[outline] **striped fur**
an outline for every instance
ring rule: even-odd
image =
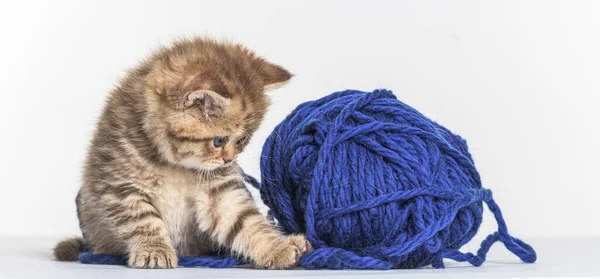
[[[286,268],[295,265],[299,256],[311,248],[303,236],[284,236],[260,214],[244,185],[237,163],[226,160],[243,151],[249,139],[258,127],[269,104],[264,91],[272,85],[287,81],[291,76],[287,71],[256,56],[242,46],[197,38],[175,42],[171,47],[162,49],[130,71],[127,76],[111,94],[99,122],[89,151],[84,173],[84,182],[77,199],[78,214],[86,244],[93,253],[129,254],[129,266],[139,268],[173,268],[177,266],[177,256],[202,256],[225,247],[263,268]],[[58,260],[74,260],[78,249],[82,249],[81,239],[72,239],[60,243],[54,251]],[[223,137],[227,139],[222,147],[213,144],[214,137]]]

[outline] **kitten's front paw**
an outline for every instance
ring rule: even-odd
[[[174,249],[168,246],[151,246],[149,247],[141,247],[130,253],[128,262],[128,266],[134,268],[155,268],[159,269],[166,268],[173,268],[177,267],[178,261],[176,253]]]
[[[304,235],[297,235],[293,236],[288,236],[266,253],[257,263],[258,266],[269,269],[281,269],[290,268],[296,266],[301,256],[312,250],[312,247],[306,239]]]

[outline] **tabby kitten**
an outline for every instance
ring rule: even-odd
[[[84,248],[96,253],[117,254],[129,254],[128,266],[138,268],[173,268],[177,266],[177,256],[203,256],[225,248],[249,260],[260,267],[276,269],[294,266],[301,255],[311,248],[303,235],[284,236],[260,213],[244,186],[240,168],[235,161],[236,155],[242,151],[261,122],[269,104],[265,90],[288,81],[292,75],[281,67],[263,60],[247,49],[239,45],[198,38],[177,41],[167,48],[162,48],[129,72],[116,88],[111,92],[93,138],[86,162],[82,187],[76,200],[81,229],[84,237],[65,240],[57,245],[54,251],[57,260],[74,261]]]

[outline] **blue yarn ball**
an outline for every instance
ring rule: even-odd
[[[497,204],[493,201],[491,191],[482,187],[480,178],[464,140],[397,99],[391,91],[377,90],[371,93],[349,90],[335,93],[320,99],[301,104],[284,120],[279,124],[265,142],[261,158],[261,196],[282,228],[289,233],[304,233],[316,249],[302,258],[300,264],[306,268],[366,268],[371,269],[412,268],[426,266],[443,267],[443,259],[448,258],[480,265],[491,245],[498,240],[525,262],[535,262],[535,251],[529,245],[509,235]],[[483,201],[487,204],[499,223],[499,231],[487,237],[477,255],[458,252],[459,248],[473,238],[482,223]]]

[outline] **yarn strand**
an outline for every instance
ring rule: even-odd
[[[490,210],[494,215],[498,224],[498,231],[487,236],[482,242],[476,255],[469,253],[462,253],[457,250],[448,251],[444,256],[445,257],[460,262],[468,262],[475,266],[480,266],[486,259],[487,254],[493,244],[499,241],[503,243],[507,249],[520,258],[523,262],[532,263],[537,260],[537,255],[535,251],[531,246],[520,240],[509,235],[506,225],[501,213],[500,209],[493,199],[486,202]]]
[[[241,264],[237,259],[230,257],[196,257],[180,256],[178,259],[178,266],[183,267],[199,267],[222,268],[232,267]],[[88,264],[122,265],[127,265],[128,256],[122,255],[94,254],[90,252],[83,252],[79,254],[78,259],[81,263]]]

